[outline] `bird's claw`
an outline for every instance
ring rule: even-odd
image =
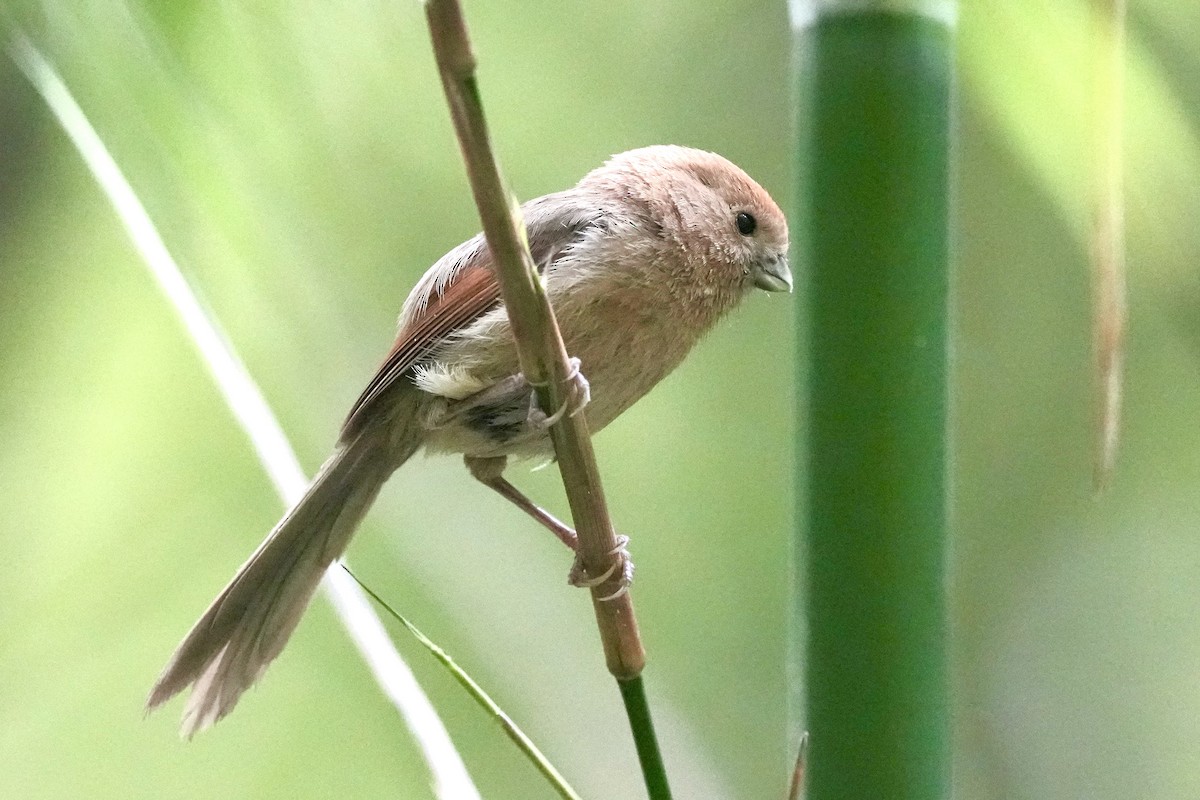
[[[598,599],[602,601],[611,601],[619,598],[628,592],[633,580],[634,564],[628,551],[629,537],[618,533],[616,546],[608,554],[614,557],[607,569],[598,576],[590,576],[578,555],[567,578],[570,585],[582,588],[591,588],[601,585],[610,579],[619,568],[620,574],[617,591]]]
[[[567,385],[566,398],[561,407],[551,415],[547,415],[537,406],[537,393],[532,395],[528,418],[531,425],[542,430],[546,430],[567,415],[574,416],[585,408],[590,401],[590,384],[581,371],[581,362],[577,357],[571,357],[568,361],[570,369],[565,379]]]

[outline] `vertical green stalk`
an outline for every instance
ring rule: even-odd
[[[806,707],[804,723],[810,733],[805,771],[809,800],[944,798],[949,794],[949,745],[945,590],[948,313],[948,168],[953,2],[813,0],[793,3],[798,28],[800,97],[800,273],[809,276],[804,294],[809,376],[804,501],[806,539],[801,543]]]
[[[650,708],[646,695],[642,675],[630,679],[617,681],[627,713],[645,783],[650,800],[671,800],[672,796],[667,775],[650,712]]]

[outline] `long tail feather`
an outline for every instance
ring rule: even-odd
[[[392,471],[412,454],[416,444],[399,455],[380,446],[375,438],[365,431],[341,446],[324,464],[300,501],[289,511],[219,595],[181,643],[148,697],[147,709],[153,709],[194,683],[183,718],[182,731],[187,737],[210,726],[230,712],[243,694],[282,650],[314,594],[328,566],[344,552],[356,528]]]

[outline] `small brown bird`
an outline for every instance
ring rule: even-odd
[[[520,376],[518,358],[485,239],[480,234],[447,253],[423,276],[402,307],[396,344],[349,413],[336,447],[298,503],[289,510],[182,641],[151,693],[147,705],[153,709],[193,683],[182,726],[188,736],[224,717],[284,647],[329,566],[344,552],[357,526],[389,476],[419,449],[463,454],[472,474],[535,516],[542,512],[500,476],[508,457],[552,456],[547,429],[557,416],[538,413],[532,387]],[[696,341],[755,286],[768,291],[791,291],[786,220],[767,192],[731,162],[716,154],[675,146],[654,146],[618,154],[570,189],[530,201],[523,208],[530,247],[575,366],[588,376],[577,378],[579,407],[586,401],[590,430],[598,432],[678,366]],[[588,584],[587,576],[573,575],[575,583]]]

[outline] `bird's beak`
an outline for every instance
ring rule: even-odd
[[[773,292],[784,291],[791,292],[793,288],[793,280],[786,256],[779,255],[760,261],[757,265],[753,278],[755,286],[766,291]]]

